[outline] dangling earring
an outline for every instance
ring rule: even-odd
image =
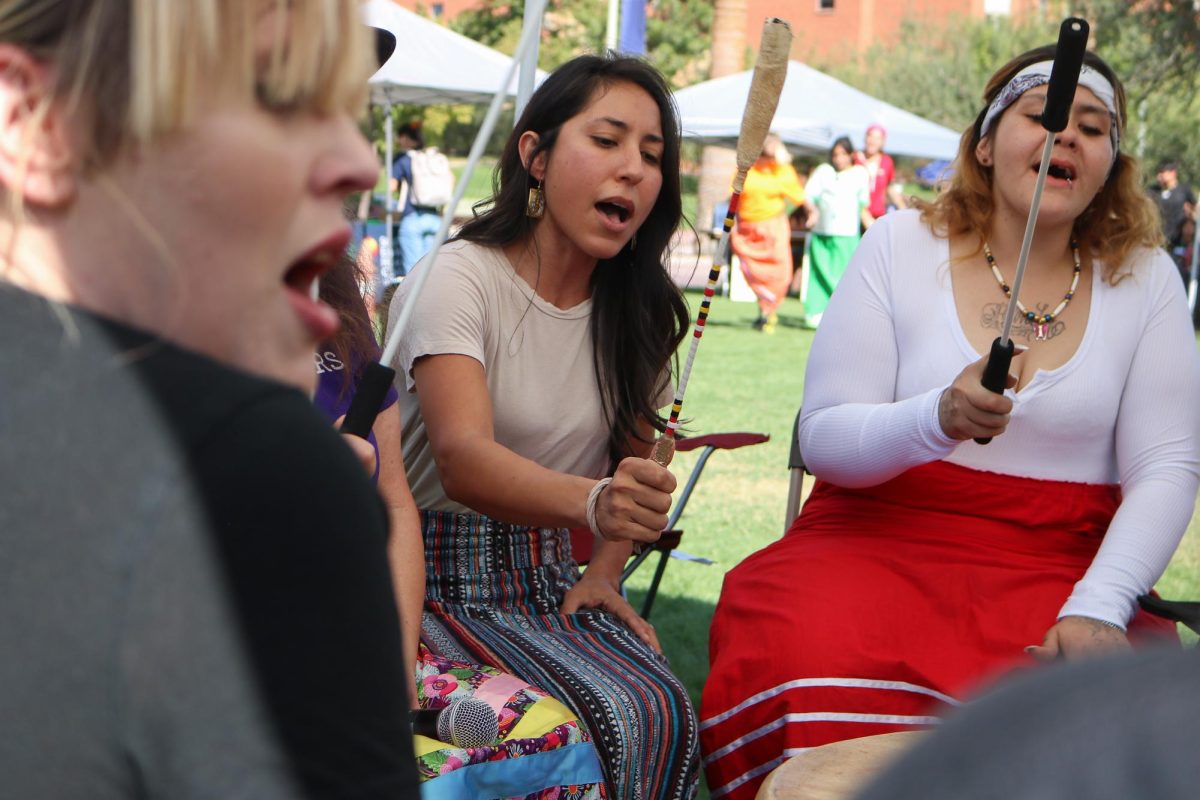
[[[545,207],[545,197],[539,181],[531,176],[530,180],[533,182],[529,189],[527,200],[526,213],[527,217],[534,219],[540,219],[544,215]]]

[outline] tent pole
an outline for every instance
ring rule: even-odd
[[[380,261],[379,280],[380,286],[377,290],[377,300],[381,300],[383,291],[395,281],[394,266],[393,217],[393,197],[391,189],[393,154],[393,133],[394,129],[392,104],[389,99],[384,105],[385,147],[385,179],[384,183],[385,203],[385,232],[380,241]]]
[[[620,0],[608,0],[608,13],[606,27],[606,50],[615,50],[618,42],[619,18],[619,8]]]
[[[514,123],[521,115],[533,92],[539,53],[540,36],[533,39],[527,51],[521,54],[520,68],[514,118]],[[523,21],[523,37],[527,35],[528,28],[535,27],[540,30],[547,0],[530,0],[526,3]]]

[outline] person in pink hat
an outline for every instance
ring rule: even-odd
[[[887,212],[889,204],[897,208],[906,207],[899,185],[895,183],[895,167],[892,158],[882,151],[888,134],[882,125],[872,124],[866,131],[864,149],[854,154],[854,162],[864,167],[868,174],[870,197],[868,209],[873,218],[878,218]]]

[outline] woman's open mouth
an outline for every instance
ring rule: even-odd
[[[615,230],[623,230],[634,215],[634,205],[629,201],[622,198],[607,198],[596,203],[595,208],[609,224],[609,227]]]
[[[321,275],[336,266],[338,260],[345,257],[345,249],[349,242],[351,232],[347,229],[331,235],[293,262],[284,274],[283,281],[290,304],[297,315],[316,341],[326,340],[336,332],[339,322],[337,312],[318,298],[318,282]]]
[[[1073,182],[1075,175],[1074,168],[1068,164],[1060,162],[1052,162],[1047,169],[1047,176],[1058,180],[1065,181],[1069,184]],[[1035,165],[1034,170],[1038,169],[1038,165]]]

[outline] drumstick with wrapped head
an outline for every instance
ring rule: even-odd
[[[1067,127],[1089,35],[1089,25],[1084,19],[1068,17],[1061,25],[1041,120],[1047,134],[1030,206],[1013,282],[1008,291],[1009,299],[1000,337],[993,341],[981,383],[984,387],[997,394],[1003,394],[1015,349],[1010,335],[1019,298],[1019,293],[1026,267],[1056,136]],[[974,440],[981,445],[989,443],[992,437],[979,437]],[[1036,324],[1040,319],[1030,311],[1028,319]]]
[[[785,78],[792,37],[790,26],[782,19],[768,18],[764,24],[761,46],[754,70],[737,143],[737,172],[733,181],[731,196],[721,235],[697,317],[689,350],[680,377],[675,398],[665,429],[655,442],[651,458],[664,467],[669,465],[673,457],[681,407],[700,339],[704,329],[722,266],[728,256],[729,240],[748,171],[759,157],[777,107]]]

